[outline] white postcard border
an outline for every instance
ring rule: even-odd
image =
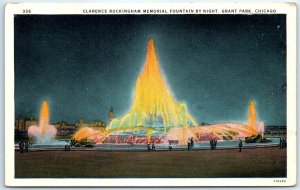
[[[296,5],[293,3],[200,3],[190,2],[188,3],[92,3],[25,3],[7,4],[5,12],[5,184],[8,186],[102,186],[108,187],[109,186],[172,186],[292,186],[296,184],[296,87]],[[31,10],[31,14],[45,14],[49,15],[62,14],[96,14],[94,13],[83,13],[84,9],[171,9],[193,9],[197,8],[202,9],[249,9],[253,10],[258,9],[275,9],[277,14],[286,14],[287,44],[287,136],[288,140],[287,155],[287,178],[92,178],[94,179],[63,178],[59,179],[55,178],[47,178],[18,179],[14,177],[15,168],[14,163],[15,154],[14,149],[14,127],[14,110],[14,29],[14,14],[30,14],[23,11],[26,10]],[[279,183],[274,180],[285,181],[284,183]],[[106,14],[107,13],[101,13],[97,15]],[[223,14],[219,12],[214,14]]]

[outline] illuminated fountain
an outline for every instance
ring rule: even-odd
[[[244,138],[250,136],[259,134],[263,135],[264,131],[264,126],[263,122],[262,122],[258,124],[256,116],[255,105],[253,100],[251,100],[249,105],[248,120],[248,124],[232,123],[221,123],[210,125],[194,127],[192,130],[196,135],[200,141],[207,140],[212,137],[212,138],[216,138],[220,140],[236,140],[240,138]]]
[[[188,112],[186,106],[182,103],[177,103],[174,99],[164,80],[163,76],[160,70],[153,39],[150,39],[148,43],[148,47],[144,69],[139,76],[136,83],[134,100],[132,105],[130,111],[121,118],[112,120],[107,129],[112,132],[129,131],[135,131],[141,134],[145,133],[150,141],[151,135],[166,134],[171,128],[181,128],[185,126],[197,126],[196,122]]]
[[[96,143],[100,143],[105,139],[107,134],[106,135],[106,130],[99,131],[95,131],[95,130],[89,127],[84,127],[77,131],[73,137],[75,141],[80,141],[84,139],[90,139],[94,141]]]
[[[40,112],[39,124],[38,126],[34,125],[29,127],[28,129],[28,133],[29,137],[34,137],[36,141],[36,144],[50,144],[54,142],[57,131],[55,127],[54,126],[49,124],[49,110],[47,100],[43,101],[42,106]]]
[[[187,138],[194,137],[195,141],[205,141],[212,137],[221,140],[234,140],[263,132],[264,128],[263,123],[257,124],[254,100],[249,103],[249,115],[248,124],[232,123],[222,123],[204,126],[199,126],[195,120],[188,112],[185,104],[176,102],[164,80],[164,78],[160,70],[153,39],[150,39],[148,43],[145,65],[136,82],[134,100],[129,112],[122,117],[113,119],[107,127],[105,131],[94,131],[90,128],[81,129],[74,136],[75,139],[80,140],[84,138],[95,139],[98,143],[107,142],[115,142],[120,143],[129,141],[133,143],[145,143],[156,140],[159,142],[167,143],[171,141],[180,144],[186,144]],[[125,140],[122,136],[130,137]]]
[[[250,132],[252,135],[259,134],[263,135],[264,134],[265,126],[264,128],[264,124],[265,123],[261,122],[258,124],[256,117],[256,115],[255,104],[253,100],[252,100],[249,105],[249,115],[248,124],[249,130],[251,130]]]
[[[136,84],[134,101],[129,112],[120,119],[116,118],[112,120],[106,131],[109,136],[135,133],[143,136],[144,135],[148,142],[151,140],[151,136],[165,136],[170,129],[177,128],[181,128],[185,126],[197,126],[196,122],[188,112],[186,106],[182,103],[177,103],[172,96],[165,82],[160,70],[153,39],[149,39],[145,64],[144,68],[137,80]],[[92,138],[94,132],[87,129],[84,130],[90,132],[84,137]],[[74,137],[78,139],[78,134],[76,133]]]

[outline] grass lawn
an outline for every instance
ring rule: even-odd
[[[15,153],[15,177],[18,178],[100,178],[131,177],[286,177],[286,149],[279,149],[275,147],[269,148],[245,149],[240,154],[237,149],[208,151],[210,150],[184,151],[158,151],[154,152],[132,151],[104,151],[100,150],[86,151],[72,151],[68,152],[62,151],[39,151],[22,154],[18,152]]]

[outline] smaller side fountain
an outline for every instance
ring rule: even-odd
[[[76,147],[76,144],[78,144],[78,146],[85,146],[92,143],[90,142],[92,142],[96,144],[100,144],[105,140],[107,136],[107,132],[106,130],[102,130],[96,131],[90,127],[84,127],[77,131],[73,136],[73,139]]]
[[[253,129],[255,129],[256,133],[254,133],[250,136],[245,137],[245,142],[248,143],[264,143],[271,142],[271,140],[265,138],[264,135],[264,131],[265,129],[264,124],[263,122],[257,123],[255,107],[255,105],[253,99],[250,103],[249,108],[249,119],[248,126],[249,126]]]
[[[42,104],[42,106],[40,112],[39,124],[38,126],[34,125],[29,127],[28,129],[28,133],[29,137],[31,137],[35,138],[35,144],[50,144],[54,142],[57,131],[55,127],[54,126],[49,124],[49,109],[48,104],[46,100],[44,100]]]

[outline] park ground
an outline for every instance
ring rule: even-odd
[[[286,158],[286,149],[280,149],[277,147],[265,147],[259,148],[244,149],[240,153],[237,149],[209,150],[179,151],[114,151],[92,150],[54,151],[34,151],[22,154],[16,151],[15,156],[15,178],[106,178],[157,177],[247,177],[286,177],[286,169],[287,165]]]

